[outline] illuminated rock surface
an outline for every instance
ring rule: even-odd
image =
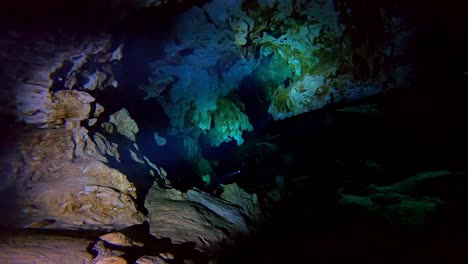
[[[51,234],[46,235],[39,233],[19,233],[10,234],[6,237],[2,237],[0,244],[0,259],[5,263],[62,263],[66,264],[81,263],[89,263],[93,257],[87,250],[88,245],[92,242],[92,239],[84,237],[62,236],[63,235]]]
[[[115,125],[118,133],[125,136],[126,137],[131,141],[135,141],[135,135],[139,130],[138,126],[135,121],[131,118],[128,111],[124,108],[110,116],[109,122]]]
[[[146,199],[145,205],[149,212],[150,232],[158,238],[170,238],[173,243],[191,242],[196,244],[195,248],[212,254],[216,253],[234,243],[238,239],[249,234],[253,229],[246,223],[257,220],[243,214],[243,209],[225,200],[215,198],[206,193],[201,192],[197,190],[189,190],[186,194],[178,193],[168,190],[162,190],[154,186],[150,191]],[[249,200],[248,203],[255,203],[255,200]],[[256,216],[260,212],[252,212]]]
[[[92,141],[82,131],[73,133],[63,129],[56,129],[52,130],[38,130],[28,135],[22,142],[20,148],[24,164],[21,169],[22,173],[16,180],[17,198],[18,205],[21,211],[17,224],[26,226],[34,222],[46,219],[55,220],[48,228],[85,229],[117,229],[132,225],[141,223],[144,219],[143,215],[138,212],[132,199],[136,198],[136,189],[121,172],[107,166],[102,162],[106,159],[101,155]]]

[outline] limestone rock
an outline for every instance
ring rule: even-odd
[[[319,109],[331,102],[332,98],[328,93],[322,97],[317,95],[323,93],[321,90],[324,85],[324,76],[314,76],[306,75],[303,79],[299,80],[288,88],[279,87],[272,96],[272,101],[268,111],[275,119],[282,119],[303,113],[315,109]]]
[[[108,155],[114,157],[119,163],[120,161],[120,155],[118,151],[118,145],[115,143],[110,143],[103,135],[99,133],[95,133],[94,137],[94,141],[96,145],[97,148],[102,155]]]
[[[71,131],[63,129],[45,130],[35,130],[30,134],[25,135],[20,141],[20,148],[24,162],[22,173],[17,180],[17,202],[22,211],[18,216],[17,225],[25,226],[47,218],[56,222],[44,228],[87,229],[115,229],[141,223],[144,218],[137,210],[133,200],[136,196],[135,187],[127,180],[125,175],[114,169],[110,168],[102,162],[105,158],[101,155],[96,146],[87,136],[86,132],[82,128],[76,131]]]
[[[260,203],[256,194],[248,194],[243,190],[235,183],[231,184],[225,185],[223,187],[223,193],[221,194],[221,198],[232,203],[241,207],[243,214],[248,216],[252,220],[255,222],[260,223],[263,217],[261,213]]]
[[[129,263],[123,258],[118,256],[112,256],[110,257],[106,257],[100,258],[97,260],[92,262],[92,264],[125,264]]]
[[[92,118],[88,120],[88,126],[94,126],[98,120],[96,119],[98,118]]]
[[[142,164],[143,164],[146,162],[142,159],[141,159],[137,153],[138,152],[136,152],[131,149],[129,149],[131,159],[136,162]]]
[[[87,250],[87,248],[92,241],[82,237],[74,237],[65,235],[24,232],[16,232],[0,239],[0,259],[2,263],[61,263],[65,264],[86,263],[90,263],[92,256]]]
[[[19,32],[7,39],[0,42],[0,58],[9,87],[0,88],[0,95],[11,104],[1,104],[2,113],[15,113],[19,120],[29,124],[40,125],[47,127],[61,124],[61,119],[66,119],[68,114],[73,118],[83,118],[89,114],[88,102],[91,96],[82,96],[86,93],[72,90],[81,86],[90,89],[95,89],[97,84],[95,74],[97,69],[108,63],[108,59],[105,54],[113,52],[110,34],[87,34],[68,32],[71,34],[62,34],[58,32],[49,32],[45,34],[23,33]],[[97,64],[91,68],[88,66],[95,63]]]
[[[248,233],[249,231],[246,223],[238,207],[235,206],[220,199],[213,197],[206,193],[195,190],[187,190],[187,200],[195,202],[202,205],[215,213],[226,221],[236,226],[236,229],[244,233]]]
[[[121,251],[121,250],[109,248],[104,241],[100,240],[99,240],[94,243],[94,244],[91,250],[97,254],[95,258],[94,257],[93,262],[96,262],[102,259],[108,258],[111,257],[116,257],[121,256],[125,254],[125,252]]]
[[[201,129],[204,133],[210,130],[213,111],[226,112],[216,105],[217,99],[226,96],[229,92],[238,88],[244,76],[252,73],[258,63],[254,60],[243,57],[239,54],[239,47],[232,41],[237,37],[237,45],[244,43],[250,20],[243,12],[239,1],[225,1],[218,0],[208,2],[200,7],[196,6],[179,15],[174,26],[174,34],[180,41],[180,45],[173,42],[167,43],[165,56],[151,63],[152,74],[149,84],[142,88],[147,94],[146,98],[155,97],[162,99],[164,111],[168,114],[171,126],[171,132],[181,135],[192,129]],[[223,126],[229,127],[223,130],[221,141],[241,140],[238,130],[248,130],[238,123],[246,124],[244,120],[237,120],[233,117],[229,124],[223,123],[218,124],[220,133]],[[227,112],[234,114],[235,105],[231,104]],[[160,93],[167,85],[171,84],[169,92]],[[231,32],[234,27],[237,33]],[[156,80],[165,80],[163,83]],[[231,126],[233,132],[229,133]],[[172,76],[170,81],[167,76]]]
[[[137,124],[130,116],[129,112],[124,108],[111,115],[109,119],[109,122],[115,125],[117,129],[117,132],[122,135],[127,137],[130,141],[135,141],[135,136],[139,131],[138,125]]]
[[[97,103],[96,104],[96,108],[94,113],[94,117],[99,117],[101,113],[102,114],[105,110],[104,108],[101,104]]]
[[[113,233],[109,233],[101,236],[98,238],[110,244],[119,246],[128,247],[136,246],[138,247],[142,247],[143,245],[142,243],[134,241],[123,234],[119,232],[115,232]]]
[[[211,145],[217,147],[222,143],[231,141],[233,139],[237,141],[237,145],[242,145],[244,141],[241,134],[245,131],[252,131],[253,127],[249,120],[248,116],[242,112],[240,108],[235,104],[235,102],[228,98],[219,98],[216,104],[217,108],[213,111],[212,118],[214,124],[214,128],[210,123],[210,128],[207,134]]]
[[[104,130],[106,132],[110,134],[114,133],[114,125],[108,122],[103,122],[101,125],[101,126]]]
[[[99,72],[95,72],[92,74],[88,75],[87,82],[82,85],[82,87],[88,90],[92,90],[96,89],[97,86],[99,81]]]
[[[161,167],[159,167],[153,163],[145,156],[143,156],[144,161],[143,163],[147,162],[146,163],[148,166],[156,171],[159,177],[157,177],[160,181],[161,180],[164,185],[168,187],[171,186],[169,179],[167,179],[167,172]],[[153,171],[153,170],[150,169],[150,174],[155,177],[156,177],[156,175]]]
[[[212,197],[207,194],[195,190],[191,190],[185,195],[179,195],[174,193],[170,190],[163,190],[154,185],[149,192],[145,201],[145,206],[149,212],[149,216],[150,232],[158,238],[168,237],[175,243],[192,242],[196,243],[195,248],[204,252],[211,254],[223,249],[223,247],[233,243],[240,236],[247,235],[250,231],[247,221],[242,215],[242,210],[238,207],[226,201]]]
[[[137,259],[136,263],[139,264],[164,264],[168,263],[162,258],[157,256],[143,256],[138,259]]]
[[[231,21],[230,26],[234,34],[234,44],[238,46],[243,46],[247,44],[248,40],[249,30],[251,27],[247,22],[238,18],[235,18]]]
[[[123,57],[123,44],[121,44],[121,46],[120,44],[116,50],[115,48],[115,50],[112,54],[109,60],[110,61],[121,60]]]
[[[155,142],[156,142],[158,146],[162,146],[166,144],[166,138],[159,136],[160,135],[156,132],[154,132],[154,136]]]
[[[149,212],[150,224],[150,232],[159,238],[170,238],[173,243],[195,242],[197,249],[204,251],[216,250],[226,237],[223,231],[216,226],[224,226],[223,220],[215,214],[203,207],[199,205],[182,200],[172,200],[164,197],[164,191],[152,188],[146,198],[145,205]]]
[[[92,96],[85,92],[73,90],[63,90],[55,93],[53,97],[54,107],[55,109],[49,118],[49,122],[58,122],[62,120],[79,121],[84,120],[88,118],[90,113],[91,107],[90,103],[96,101]]]

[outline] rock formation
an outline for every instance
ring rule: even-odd
[[[35,130],[28,134],[20,141],[20,148],[24,165],[21,169],[22,173],[16,180],[17,200],[21,213],[17,224],[25,226],[40,220],[49,219],[54,221],[48,228],[83,229],[117,229],[132,225],[141,223],[144,219],[143,215],[137,211],[134,201],[136,194],[135,188],[122,173],[105,165],[105,159],[100,153],[93,142],[83,130],[79,133],[63,129],[52,129],[50,130]]]
[[[154,0],[90,1],[73,4],[70,10],[64,3],[10,3],[0,10],[0,23],[9,11],[25,11],[24,23],[3,23],[7,29],[0,38],[0,112],[9,119],[16,119],[16,123],[5,127],[9,132],[7,153],[0,153],[0,167],[5,175],[0,182],[0,191],[7,193],[7,216],[0,226],[22,231],[0,241],[0,262],[32,262],[79,263],[151,263],[208,262],[210,257],[226,250],[256,230],[258,225],[265,221],[264,205],[269,198],[273,208],[287,196],[287,174],[290,164],[279,158],[283,145],[258,141],[266,122],[290,118],[332,105],[358,100],[408,85],[413,73],[412,65],[405,59],[411,32],[398,6],[360,5],[359,1],[324,0],[320,1],[259,1],[215,0],[210,1]],[[368,185],[364,193],[338,192],[343,209],[356,208],[378,215],[391,222],[418,224],[442,204],[442,200],[417,193],[415,186],[422,181],[453,175],[445,171],[420,175],[388,186]],[[171,11],[178,10],[164,25],[170,32],[163,31],[161,25],[152,25],[165,37],[151,36],[159,41],[148,65],[144,65],[146,82],[141,84],[128,81],[125,70],[119,64],[125,57],[127,36],[147,29],[126,27],[127,23],[149,14],[164,4]],[[216,162],[204,157],[211,150],[228,146],[231,141],[242,146],[250,136],[250,141],[238,150],[237,168],[224,175],[237,176],[247,167],[264,166],[282,160],[282,166],[252,171],[275,181],[276,186],[258,196],[245,191],[236,184],[222,185],[223,179],[216,178]],[[183,192],[173,188],[170,172],[161,167],[158,158],[172,155],[179,143],[184,151],[181,155],[200,179],[189,188]],[[358,108],[341,108],[342,112],[370,112],[374,107]],[[142,226],[147,228],[133,237],[129,229]],[[155,120],[155,110],[164,113],[168,120]],[[139,103],[154,104],[160,108],[140,107]],[[207,191],[223,189],[219,197]],[[364,10],[375,15],[363,20]],[[252,108],[261,109],[261,114],[247,112]],[[174,171],[183,174],[176,163]],[[70,231],[80,231],[69,238]],[[181,252],[191,255],[185,259]]]
[[[52,127],[63,124],[63,120],[77,118],[83,120],[89,115],[89,107],[80,107],[79,104],[88,104],[95,101],[90,95],[81,91],[71,91],[68,89],[92,88],[98,87],[102,89],[107,85],[112,85],[114,79],[109,67],[104,66],[120,57],[113,53],[122,51],[113,48],[110,34],[83,35],[77,34],[62,35],[50,33],[45,36],[31,36],[21,32],[15,33],[11,31],[8,39],[0,44],[0,57],[5,68],[4,74],[9,87],[3,87],[2,92],[7,98],[14,99],[7,104],[2,105],[2,113],[15,113],[19,120],[26,123],[46,127]],[[89,72],[90,64],[98,64]],[[28,43],[22,47],[17,46],[16,43]],[[77,108],[81,108],[82,112],[76,112]],[[34,42],[28,41],[28,38],[34,39]],[[67,88],[69,91],[59,91]]]
[[[131,141],[135,141],[135,135],[139,130],[138,126],[135,121],[131,118],[129,112],[124,108],[113,114],[109,116],[109,122],[115,125],[118,133],[126,137]]]
[[[185,194],[171,190],[163,190],[154,185],[146,198],[145,207],[150,211],[148,215],[151,233],[158,238],[170,238],[173,243],[192,242],[196,244],[195,248],[211,254],[216,253],[235,243],[235,241],[241,237],[249,235],[253,230],[251,224],[258,220],[259,211],[251,212],[251,214],[243,214],[248,210],[247,207],[241,207],[226,200],[215,198],[205,193],[195,190],[190,190]],[[254,206],[256,202],[254,197],[253,200],[246,198],[242,204],[249,203]]]
[[[0,260],[5,263],[62,263],[66,264],[83,263],[90,263],[93,257],[91,253],[86,249],[93,240],[84,236],[78,236],[71,234],[68,236],[57,234],[50,234],[46,235],[39,233],[34,233],[18,232],[13,234],[7,234],[3,233],[2,236],[7,235],[7,237],[2,237],[0,244]]]

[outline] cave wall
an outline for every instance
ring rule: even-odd
[[[185,158],[204,182],[219,184],[210,162],[204,158],[199,142],[202,137],[212,148],[234,141],[236,145],[245,145],[239,152],[260,146],[271,149],[276,147],[264,142],[245,142],[245,135],[255,128],[246,109],[247,99],[239,95],[241,87],[248,80],[258,91],[252,101],[263,100],[262,110],[275,120],[292,118],[311,111],[376,95],[411,86],[413,70],[408,48],[415,30],[410,17],[404,13],[405,3],[362,1],[214,1],[199,1],[195,4],[157,1],[83,2],[71,7],[53,1],[30,5],[26,2],[8,5],[2,12],[4,21],[0,44],[2,119],[9,131],[2,143],[4,161],[0,163],[7,176],[2,178],[0,190],[11,192],[10,202],[4,205],[11,213],[5,224],[29,228],[81,230],[103,230],[120,229],[149,221],[151,233],[159,237],[170,237],[174,243],[195,243],[194,248],[211,253],[251,231],[251,222],[261,222],[258,198],[233,187],[219,199],[198,190],[190,190],[185,193],[172,189],[167,173],[156,160],[150,160],[140,149],[138,136],[142,131],[133,117],[156,113],[135,113],[119,106],[116,98],[159,104],[169,120],[169,128],[161,133],[169,138],[156,137],[161,147],[175,138],[183,139]],[[176,16],[174,24],[156,26],[170,28],[167,38],[157,40],[161,49],[148,65],[141,65],[150,71],[147,81],[139,85],[121,87],[120,78],[115,72],[125,55],[125,44],[115,33],[112,25],[125,23],[126,15],[142,8],[163,8],[163,4],[185,5]],[[394,184],[381,188],[369,186],[376,194],[362,196],[344,193],[341,202],[352,207],[388,209],[388,202],[392,205],[386,216],[396,213],[406,214],[406,200],[418,198],[416,202],[428,206],[419,214],[407,214],[408,222],[419,222],[439,204],[440,200],[401,195]],[[143,192],[136,182],[138,176],[151,183]],[[16,19],[10,18],[22,11],[26,12]]]

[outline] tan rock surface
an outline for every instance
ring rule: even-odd
[[[195,248],[203,252],[211,254],[220,251],[224,247],[233,243],[240,236],[248,234],[249,230],[246,220],[241,215],[241,208],[221,199],[214,198],[204,193],[194,190],[189,190],[190,194],[179,195],[170,189],[168,190],[161,190],[155,184],[146,197],[145,206],[149,212],[148,214],[151,233],[158,238],[162,238],[169,237],[173,243],[193,242],[196,243]]]
[[[161,257],[149,256],[143,256],[138,259],[137,258],[136,264],[166,264],[167,262],[163,259]]]
[[[101,236],[98,238],[110,244],[119,246],[128,247],[136,246],[138,247],[142,247],[143,245],[142,243],[134,241],[120,232],[112,232],[114,233],[109,233]]]
[[[152,188],[148,194],[145,203],[145,207],[149,210],[150,226],[150,232],[159,238],[170,238],[173,243],[193,242],[197,243],[196,248],[205,251],[215,251],[226,237],[222,230],[216,227],[225,225],[222,219],[202,206],[185,200],[174,200],[167,198],[164,190]]]
[[[91,110],[91,106],[90,103],[96,101],[92,96],[85,92],[73,90],[63,90],[55,93],[53,97],[54,110],[51,114],[49,118],[49,122],[59,124],[63,124],[65,120],[75,121],[79,121],[84,120],[88,118]]]
[[[105,109],[101,104],[97,103],[96,104],[96,108],[94,113],[94,117],[97,117],[101,115],[105,110]]]
[[[113,256],[109,257],[104,257],[92,262],[92,264],[125,264],[129,263],[123,258],[118,256]]]
[[[133,201],[136,196],[135,187],[127,180],[125,175],[103,163],[104,158],[96,148],[95,144],[90,140],[84,127],[77,130],[71,131],[63,129],[36,130],[22,138],[20,148],[24,164],[21,175],[17,180],[17,193],[18,205],[21,209],[17,224],[24,226],[45,219],[52,219],[56,221],[45,228],[90,229],[118,229],[143,222],[143,217],[137,210]]]
[[[46,235],[41,233],[21,233],[17,234],[8,234],[8,236],[0,238],[0,262],[3,263],[21,264],[32,263],[58,263],[65,264],[90,263],[93,256],[87,251],[87,248],[92,241],[92,240],[86,238],[49,234]]]
[[[118,145],[115,143],[111,143],[101,134],[96,132],[93,139],[96,146],[99,151],[102,155],[108,155],[114,157],[119,163],[120,161],[120,155],[118,151]]]

